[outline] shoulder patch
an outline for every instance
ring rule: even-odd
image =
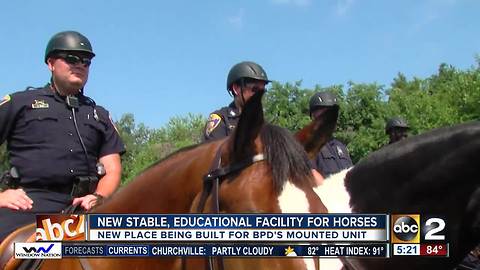
[[[205,132],[208,137],[214,129],[218,126],[222,119],[220,115],[213,113],[214,114],[210,114],[209,118],[208,118]]]
[[[2,99],[1,101],[0,99],[0,106],[1,106],[6,103],[10,101],[11,100],[11,96],[9,95],[5,95]]]

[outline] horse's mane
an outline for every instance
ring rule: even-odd
[[[265,124],[262,129],[260,134],[262,142],[264,146],[264,151],[265,157],[272,170],[273,180],[275,190],[279,193],[281,192],[285,182],[289,179],[300,186],[311,185],[309,182],[313,177],[310,169],[309,160],[303,148],[288,130],[271,124]]]

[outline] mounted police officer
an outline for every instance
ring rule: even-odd
[[[390,119],[389,119],[386,125],[385,130],[386,134],[389,135],[389,144],[393,143],[406,138],[408,137],[408,131],[410,128],[408,125],[407,121],[400,117],[394,117]]]
[[[326,178],[331,175],[350,167],[353,165],[347,149],[343,143],[333,137],[332,139],[323,146],[313,163],[314,168],[321,173],[322,176]],[[310,100],[309,105],[310,116],[312,119],[316,119],[320,117],[328,110],[335,110],[338,116],[339,107],[336,95],[334,93],[325,91],[327,92],[318,92],[313,95]]]
[[[270,82],[264,69],[259,64],[252,62],[246,61],[234,65],[229,72],[227,79],[227,90],[234,98],[233,102],[227,106],[215,111],[210,114],[204,129],[203,140],[208,141],[223,138],[231,134],[237,125],[243,106],[256,91],[265,91],[266,84]]]
[[[12,169],[4,175],[1,187],[0,206],[0,240],[16,228],[26,224],[35,222],[35,213],[45,213],[60,212],[67,207],[75,205],[88,210],[97,203],[99,199],[110,196],[117,188],[120,182],[121,168],[120,155],[126,150],[106,110],[84,94],[84,87],[88,79],[89,67],[95,55],[90,42],[86,37],[75,31],[59,32],[51,38],[47,46],[44,60],[52,74],[50,83],[44,87],[17,92],[4,97],[0,104],[0,144],[6,140],[9,159]]]

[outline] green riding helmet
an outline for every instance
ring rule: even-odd
[[[337,98],[335,94],[331,92],[326,91],[324,92],[318,92],[313,95],[310,100],[309,105],[310,114],[316,109],[319,107],[328,107],[339,106]]]
[[[394,117],[390,119],[389,119],[387,123],[385,128],[385,132],[388,134],[389,131],[393,128],[404,128],[409,129],[409,127],[407,121],[400,117]]]
[[[264,81],[267,83],[270,82],[265,71],[261,66],[256,63],[248,61],[244,61],[237,64],[233,66],[229,72],[227,79],[227,90],[232,91],[232,85],[241,79],[246,78],[259,80]]]
[[[84,52],[91,55],[92,59],[95,56],[90,41],[83,35],[78,32],[74,31],[64,31],[56,34],[50,39],[47,45],[45,53],[45,63],[47,63],[47,59],[53,54],[60,51],[75,51]]]

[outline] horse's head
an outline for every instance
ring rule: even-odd
[[[210,180],[214,181],[219,178],[218,203],[220,212],[237,213],[292,213],[327,212],[313,190],[314,182],[310,169],[308,158],[303,148],[288,131],[279,127],[264,123],[262,105],[261,100],[263,93],[259,92],[250,99],[245,106],[237,127],[233,135],[227,139],[219,149],[220,160],[214,160],[214,164],[218,161],[219,167],[212,166],[212,170],[210,174]],[[218,200],[215,196],[215,182],[213,182],[213,187],[208,200]],[[206,211],[210,212],[215,209],[209,208],[211,201],[206,206]]]
[[[313,119],[311,123],[296,133],[295,136],[296,138],[304,148],[308,155],[310,159],[314,159],[321,149],[331,138],[336,127],[339,111],[337,106],[333,108],[325,111],[322,115],[323,116]]]
[[[289,131],[279,127],[264,123],[261,99],[263,93],[256,93],[245,105],[236,130],[218,149],[217,157],[213,162],[209,174],[204,178],[205,183],[203,190],[197,197],[192,206],[192,210],[196,212],[219,213],[326,213],[326,209],[313,190],[315,184],[306,152]],[[306,263],[303,259],[283,260],[263,259],[261,260],[229,259],[227,269],[238,269],[239,265],[260,269],[262,265],[266,268],[275,269],[305,269],[307,264],[309,270],[313,265],[313,259]]]

